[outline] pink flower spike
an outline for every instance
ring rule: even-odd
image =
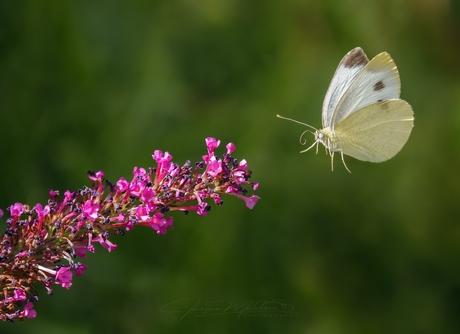
[[[31,308],[33,308],[33,304],[30,302],[26,304],[24,308],[24,316],[31,319],[35,318],[37,314],[36,311]]]
[[[235,145],[232,143],[228,143],[226,146],[227,150],[227,154],[230,155],[231,155],[231,153],[235,151]]]
[[[10,212],[11,216],[15,216],[19,217],[24,211],[24,207],[23,204],[19,203],[16,203],[10,207]]]

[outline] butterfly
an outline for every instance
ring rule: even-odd
[[[339,152],[346,169],[350,172],[344,160],[344,154],[363,161],[378,162],[386,161],[394,156],[400,151],[407,141],[414,125],[414,116],[411,106],[405,101],[400,99],[400,80],[398,70],[391,56],[386,52],[382,52],[369,61],[365,53],[360,47],[356,47],[344,56],[337,68],[327,91],[322,108],[322,123],[323,129],[319,130],[307,124],[278,115],[278,117],[299,123],[314,129],[315,133],[307,129],[300,135],[300,140],[303,145],[307,142],[301,138],[308,131],[314,134],[315,142],[301,153],[306,152],[316,145],[316,152],[320,143],[326,147],[326,154],[331,155],[331,165],[333,171],[333,160],[335,152]]]

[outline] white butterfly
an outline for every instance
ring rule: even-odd
[[[393,60],[387,52],[382,52],[369,61],[362,49],[358,47],[346,54],[340,63],[333,77],[324,99],[322,111],[322,121],[323,129],[319,130],[307,124],[277,115],[278,117],[302,124],[314,129],[315,143],[301,153],[305,152],[313,147],[322,143],[331,157],[332,170],[334,152],[340,152],[344,166],[350,172],[345,163],[343,155],[348,155],[360,160],[374,162],[382,162],[391,158],[399,152],[407,141],[413,127],[414,119],[412,108],[406,101],[400,99],[400,81],[397,68]],[[307,130],[300,136],[302,144],[302,137]]]

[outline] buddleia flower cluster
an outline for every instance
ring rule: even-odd
[[[49,295],[53,294],[52,286],[59,285],[68,289],[72,286],[72,277],[82,275],[87,268],[86,264],[76,261],[76,257],[85,258],[86,251],[95,252],[94,244],[99,244],[110,252],[118,247],[108,239],[115,234],[124,234],[137,226],[145,226],[153,228],[158,234],[166,234],[166,228],[173,228],[173,218],[167,215],[172,211],[182,211],[186,214],[193,211],[202,216],[209,212],[212,203],[223,205],[222,195],[232,195],[243,199],[247,207],[252,209],[260,197],[255,195],[247,196],[248,187],[257,190],[259,184],[248,181],[252,174],[245,159],[239,161],[231,156],[236,147],[231,143],[226,146],[227,151],[220,160],[213,152],[220,145],[220,141],[213,138],[206,138],[207,154],[203,156],[203,161],[192,164],[188,160],[181,166],[171,161],[172,157],[168,152],[155,151],[152,157],[158,165],[154,168],[134,168],[132,181],[128,181],[122,178],[114,185],[105,179],[103,171],[88,173],[93,185],[73,192],[67,190],[62,197],[58,191],[51,190],[47,205],[37,204],[33,207],[18,202],[6,209],[11,216],[6,221],[8,225],[0,241],[0,319],[5,321],[22,320],[26,318],[35,318],[37,314],[33,307],[38,298],[37,286],[42,285]],[[4,212],[0,210],[0,218]]]

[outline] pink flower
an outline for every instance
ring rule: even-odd
[[[73,194],[74,193],[67,190],[64,194],[65,198],[65,202],[66,202],[72,198]]]
[[[235,151],[235,145],[232,143],[228,143],[226,146],[227,150],[227,154],[229,155],[233,152]]]
[[[129,231],[133,229],[134,227],[132,222],[129,218],[125,224],[124,224],[126,231]]]
[[[117,183],[117,185],[118,189],[122,192],[128,189],[129,185],[129,182],[127,181],[122,177]]]
[[[57,272],[55,278],[57,280],[61,281],[61,285],[66,288],[69,289],[71,285],[72,275],[73,275],[69,267],[61,267]]]
[[[246,205],[249,209],[253,209],[257,202],[260,198],[260,197],[256,195],[252,195],[249,198],[242,195],[238,193],[234,193],[232,194],[244,200]]]
[[[84,264],[79,264],[77,268],[73,270],[75,270],[75,275],[78,276],[82,275],[84,272],[84,270],[87,270],[87,266]]]
[[[0,209],[0,218],[3,217],[4,212],[2,212],[4,211]]]
[[[14,300],[16,300],[23,301],[27,299],[27,298],[23,290],[20,290],[18,289],[14,291]]]
[[[165,152],[164,155],[163,155],[161,150],[155,150],[154,155],[152,155],[153,158],[159,165],[165,169],[169,169],[166,167],[168,164],[168,163],[172,158],[172,156],[168,153],[170,152]]]
[[[40,219],[41,218],[42,218],[48,214],[49,214],[50,210],[50,209],[49,205],[46,205],[43,209],[42,206],[39,202],[37,205],[36,203],[35,209]]]
[[[211,137],[209,137],[205,139],[206,144],[208,148],[208,153],[213,152],[213,149],[218,147],[219,146],[221,141]]]
[[[147,202],[149,202],[153,200],[156,194],[154,190],[150,188],[145,188],[140,199],[146,203]]]
[[[153,204],[153,202],[147,202],[149,203],[145,203],[147,204],[145,205],[149,212],[152,212],[156,210],[157,209],[157,205]]]
[[[213,198],[215,203],[218,204],[222,203],[221,199],[219,194],[212,194],[212,198]]]
[[[137,175],[141,176],[145,176],[146,174],[146,170],[143,168],[138,169],[137,167],[134,167],[133,173],[136,177]]]
[[[165,216],[162,213],[158,212],[156,213],[155,213],[151,221],[150,226],[157,231],[158,234],[165,234],[166,232],[166,228],[172,228],[173,224],[173,217],[169,217],[165,219],[161,217]]]
[[[234,174],[236,181],[240,182],[244,182],[246,181],[245,177],[246,173],[243,171],[239,170],[234,173]]]
[[[97,217],[98,217],[99,203],[95,203],[94,205],[92,200],[87,200],[83,205],[82,212],[87,218],[93,222],[94,222]]]
[[[245,203],[246,201],[246,205],[249,209],[253,209],[257,202],[260,198],[259,196],[255,195],[251,195],[251,197],[247,198],[246,197]]]
[[[246,160],[244,159],[242,159],[239,164],[239,168],[245,170],[243,169],[247,169],[248,165]]]
[[[197,211],[197,214],[201,216],[206,216],[208,211],[208,206],[207,202],[203,201],[194,207]]]
[[[137,208],[136,213],[136,219],[144,221],[146,221],[150,218],[149,213],[149,212],[146,208],[141,205]]]
[[[117,245],[110,242],[109,240],[101,238],[102,237],[97,237],[92,239],[92,240],[100,243],[100,245],[106,249],[108,249],[109,252],[116,249],[117,247]]]
[[[10,206],[10,212],[11,216],[15,216],[19,217],[24,211],[24,207],[23,204],[19,203],[15,203],[14,205]]]
[[[159,164],[161,161],[163,157],[163,154],[161,150],[155,150],[154,153],[154,155],[152,155],[153,159]]]
[[[210,161],[208,164],[208,172],[211,176],[215,177],[221,173],[222,171],[222,160],[220,159],[217,160],[214,156],[212,157],[211,157]]]
[[[87,246],[76,246],[75,249],[75,254],[82,258],[86,258],[86,256]]]
[[[103,176],[104,176],[104,173],[101,171],[99,171],[95,173],[94,176],[90,175],[89,176],[90,179],[94,181],[101,181]]]
[[[37,314],[35,310],[31,309],[33,308],[33,304],[30,302],[26,304],[24,308],[24,316],[28,318],[35,318]]]
[[[130,191],[133,195],[138,196],[140,195],[145,188],[145,184],[143,181],[139,180],[136,182],[132,182],[130,185]]]
[[[204,161],[207,165],[211,162],[211,160],[214,156],[213,152],[211,152],[210,155],[206,155],[202,156],[202,157]]]

